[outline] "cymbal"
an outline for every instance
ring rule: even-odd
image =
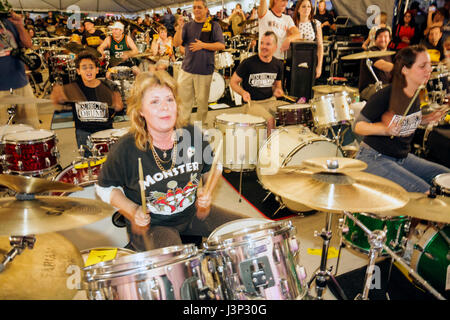
[[[239,34],[243,37],[245,37],[253,39],[258,39],[258,34],[256,33],[244,33],[246,32]]]
[[[68,239],[57,233],[49,233],[35,236],[36,241],[32,249],[27,248],[13,259],[0,274],[0,300],[72,300],[78,291],[76,287],[77,281],[72,282],[71,279],[78,280],[74,275],[84,266],[83,259],[78,249]],[[0,258],[11,250],[8,236],[4,236],[0,238]]]
[[[34,194],[46,192],[50,191],[71,192],[80,191],[84,188],[71,184],[57,181],[52,181],[47,179],[16,175],[0,174],[0,185],[3,185],[16,192],[21,193]]]
[[[101,201],[97,200],[68,197],[48,196],[35,196],[35,200],[18,200],[13,197],[0,198],[0,235],[23,235],[36,234],[59,231],[76,228],[89,224],[110,216],[116,211],[113,207]]]
[[[27,97],[21,96],[14,94],[9,94],[11,95],[7,95],[0,98],[0,104],[12,105],[31,104],[39,104],[52,103],[52,100],[46,99],[41,99],[33,97]]]
[[[85,48],[83,45],[82,45],[75,42],[70,42],[66,44],[65,43],[64,48],[65,48],[70,51],[76,54],[78,54],[86,49]]]
[[[393,51],[364,51],[357,53],[348,55],[341,58],[343,60],[354,60],[372,58],[394,55],[397,52]]]
[[[424,220],[442,223],[450,223],[450,197],[440,196],[436,196],[436,198],[431,198],[422,193],[417,193],[411,192],[407,194],[410,198],[409,202],[403,207],[387,212],[382,212],[378,215],[385,216],[408,216]]]
[[[124,61],[121,60],[123,59],[112,57],[110,57],[109,62],[109,67],[113,67],[117,66]]]
[[[63,51],[68,50],[68,49],[61,47],[55,47],[51,46],[53,47],[39,47],[36,49],[40,49],[48,51]]]
[[[317,85],[312,87],[313,91],[322,94],[329,94],[341,92],[355,93],[359,93],[359,89],[355,87],[351,87],[343,85]]]
[[[229,26],[229,24],[221,20],[217,19],[218,20],[213,20],[217,22],[218,22],[220,26],[224,29],[228,28]]]
[[[357,171],[362,171],[367,168],[367,164],[362,161],[354,159],[341,157],[320,157],[311,159],[303,160],[299,166],[299,168],[304,169],[312,173],[322,172],[337,173],[343,173]],[[288,166],[284,168],[295,168]]]
[[[242,27],[243,26],[254,23],[255,22],[259,20],[257,19],[248,19],[250,20],[246,20],[239,23],[238,26]]]
[[[264,186],[275,194],[314,209],[328,212],[337,213],[345,211],[354,212],[375,212],[392,210],[404,206],[409,200],[407,193],[401,186],[387,179],[364,172],[357,171],[344,173],[318,173],[310,174],[302,172],[298,170],[286,167],[279,169],[277,173],[272,175],[268,174],[267,175],[259,174],[261,182]]]

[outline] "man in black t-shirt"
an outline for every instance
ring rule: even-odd
[[[361,61],[359,77],[359,86],[360,96],[362,100],[368,100],[377,90],[376,85],[376,81],[366,64],[366,59],[362,59]],[[376,76],[383,86],[390,83],[392,78],[392,72],[394,64],[391,55],[387,55],[381,57],[369,59],[373,62],[372,68]],[[388,47],[391,37],[389,29],[385,28],[381,28],[376,31],[375,40],[375,46],[369,48],[369,51],[386,51]]]
[[[88,19],[86,19],[83,24],[85,29],[82,40],[82,44],[95,49],[101,44],[106,37],[102,31],[98,30],[95,29],[95,26],[93,21]]]
[[[277,47],[277,36],[271,31],[267,31],[263,36],[260,43],[260,49],[258,54],[247,59],[240,63],[232,77],[230,83],[231,87],[234,91],[242,96],[243,100],[249,104],[245,106],[246,113],[261,116],[266,119],[269,135],[271,129],[275,128],[275,121],[274,117],[277,105],[286,103],[277,103],[276,98],[284,95],[281,82],[283,71],[283,63],[273,56]]]
[[[118,92],[108,80],[100,80],[96,78],[99,71],[99,64],[97,58],[90,53],[85,51],[79,54],[75,61],[77,72],[81,79],[63,86],[57,85],[54,88],[51,97],[55,104],[68,103],[71,105],[75,126],[78,149],[81,145],[86,145],[88,137],[93,133],[112,128],[113,117],[115,113],[123,110],[123,105],[119,90]],[[90,153],[87,149],[85,155],[89,157]]]
[[[336,31],[336,25],[334,22],[334,18],[332,14],[328,11],[326,9],[326,4],[325,0],[321,0],[318,5],[318,13],[314,15],[314,19],[315,19],[321,22],[322,32],[323,35],[326,36],[330,35],[332,31]]]

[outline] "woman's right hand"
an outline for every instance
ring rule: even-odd
[[[396,122],[392,122],[392,118],[393,118],[395,114],[391,111],[386,111],[382,116],[382,123],[384,124],[385,128],[385,135],[388,136],[398,136],[400,132],[401,128],[401,126]]]
[[[133,233],[140,234],[144,234],[148,229],[150,225],[151,220],[150,213],[148,212],[143,213],[142,206],[137,206],[136,210],[134,214],[134,221],[130,222],[132,223],[132,227]]]

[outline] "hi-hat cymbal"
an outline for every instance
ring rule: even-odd
[[[393,55],[397,52],[394,51],[364,51],[357,53],[348,55],[341,58],[343,60],[353,60],[364,59],[380,57],[386,56]]]
[[[403,207],[387,212],[382,212],[378,215],[385,216],[407,216],[430,221],[442,223],[450,223],[450,197],[440,196],[436,196],[436,198],[431,198],[422,193],[415,193],[411,192],[407,194],[410,198],[409,202]]]
[[[392,210],[404,206],[409,200],[407,192],[399,185],[387,179],[364,172],[357,171],[344,173],[320,173],[308,174],[295,169],[286,168],[279,169],[277,173],[273,175],[259,175],[262,184],[273,193],[286,198],[292,201],[300,203],[314,209],[329,212],[337,213],[345,211],[354,212],[376,212]]]
[[[24,176],[14,175],[0,174],[0,185],[3,185],[16,192],[20,193],[35,194],[52,191],[69,192],[81,191],[83,188],[72,184],[56,181],[51,181],[46,179]]]
[[[35,236],[36,241],[32,249],[27,248],[13,259],[0,274],[0,300],[72,300],[78,291],[76,287],[77,283],[80,279],[76,277],[77,273],[84,266],[83,259],[78,249],[68,239],[57,233],[49,233]],[[4,255],[11,249],[8,236],[4,236],[0,238],[0,258]]]
[[[40,47],[36,48],[39,49],[49,51],[63,51],[68,50],[68,49],[61,47],[56,47],[53,46],[49,47]]]
[[[52,103],[52,100],[46,99],[41,99],[33,97],[27,97],[21,96],[14,94],[9,94],[11,95],[7,95],[0,98],[0,104],[12,105],[33,104],[39,104]]]
[[[355,87],[351,87],[343,85],[318,85],[312,87],[314,93],[325,94],[331,94],[341,92],[355,93],[359,93],[359,89]]]
[[[89,199],[67,197],[47,196],[35,196],[34,200],[18,200],[13,197],[0,198],[0,235],[23,235],[36,234],[59,231],[77,228],[97,221],[112,215],[116,210],[111,206],[101,201]]]

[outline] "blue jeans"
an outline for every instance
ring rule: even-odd
[[[400,185],[409,192],[417,192],[424,193],[429,191],[433,178],[438,175],[444,173],[449,173],[450,170],[444,166],[434,163],[418,157],[410,153],[406,158],[400,159],[385,155],[362,143],[360,149],[356,155],[356,159],[366,162],[368,166],[365,172],[386,178]]]

